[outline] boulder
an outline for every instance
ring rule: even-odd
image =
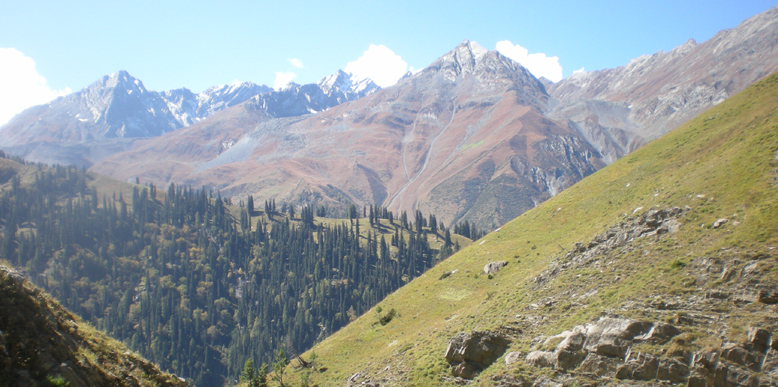
[[[539,367],[551,367],[566,370],[574,369],[583,361],[587,354],[582,349],[586,339],[584,327],[578,326],[572,331],[565,331],[558,335],[552,336],[545,340],[546,345],[553,343],[557,340],[561,340],[553,351],[535,351],[528,354],[526,360],[529,364]]]
[[[498,261],[494,262],[491,262],[485,265],[483,269],[483,273],[487,275],[496,273],[508,264],[508,262],[506,261]]]
[[[553,367],[556,362],[555,353],[551,351],[531,351],[526,357],[526,361],[530,364],[537,367]]]
[[[603,356],[623,358],[625,355],[633,339],[637,336],[647,334],[652,327],[651,323],[628,319],[622,319],[616,318],[604,317],[595,323],[587,324],[586,329],[586,341],[583,348],[588,352],[593,352]]]
[[[659,367],[659,358],[652,355],[640,353],[636,358],[630,360],[618,367],[615,375],[617,379],[648,380],[652,380],[656,378]]]
[[[555,367],[560,369],[567,370],[576,369],[586,357],[586,353],[583,351],[575,351],[561,350],[557,351],[555,355],[556,359]]]
[[[557,345],[557,350],[570,351],[578,351],[582,349],[587,337],[582,329],[576,329],[568,334],[567,333],[565,338]]]
[[[653,325],[647,333],[643,335],[635,337],[635,341],[640,341],[655,344],[664,344],[674,337],[681,333],[679,329],[672,325],[660,322]]]
[[[644,380],[665,380],[677,383],[686,381],[689,375],[689,367],[684,363],[674,359],[665,358],[649,354],[640,353],[637,357],[629,360],[619,367],[616,372],[616,378],[621,379]]]
[[[668,380],[677,383],[686,381],[689,374],[689,369],[688,365],[675,359],[667,358],[661,358],[657,374],[656,379],[663,380]]]
[[[714,228],[715,229],[720,227],[730,221],[728,220],[730,219],[722,218],[717,220],[712,224],[712,228]]]
[[[445,355],[446,360],[451,366],[453,376],[471,379],[483,370],[489,366],[504,353],[510,341],[495,333],[487,331],[474,331],[470,333],[460,333],[451,339],[447,348]]]
[[[506,367],[509,367],[520,360],[521,360],[522,354],[523,353],[519,352],[513,351],[515,352],[510,352],[505,355],[505,363]]]
[[[760,367],[761,367],[759,354],[737,345],[729,343],[722,348],[721,354],[720,358],[731,362],[755,371],[759,371]]]
[[[602,376],[615,373],[620,363],[620,361],[616,359],[598,355],[594,353],[589,353],[577,369],[580,371],[593,374],[597,376]]]
[[[555,353],[556,360],[555,367],[566,370],[575,369],[583,361],[587,354],[582,350],[587,336],[584,334],[583,327],[577,327],[574,331],[569,333],[557,346]]]
[[[778,292],[774,289],[761,289],[758,294],[758,301],[767,304],[774,304],[778,303]]]
[[[771,334],[766,330],[756,327],[750,327],[748,333],[747,338],[747,342],[751,349],[761,353],[765,353],[770,346],[772,341]]]
[[[698,364],[708,369],[713,370],[718,362],[719,358],[719,351],[702,351],[695,354],[694,361],[695,365]]]

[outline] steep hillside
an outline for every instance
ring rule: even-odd
[[[123,345],[97,331],[66,310],[44,293],[29,282],[19,273],[0,264],[0,383],[4,386],[69,386],[73,387],[102,386],[187,386],[183,380],[162,372],[155,366],[129,350]]]
[[[386,325],[379,324],[377,307],[315,347],[316,373],[310,368],[290,370],[294,377],[306,377],[321,385],[457,385],[472,377],[474,385],[637,385],[646,381],[704,386],[776,385],[778,378],[778,316],[778,170],[778,75],[772,75],[641,149],[608,166],[446,260],[378,304],[384,311],[394,309],[398,314]],[[507,261],[501,270],[485,264]]]

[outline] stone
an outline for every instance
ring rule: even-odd
[[[568,351],[573,352],[581,350],[586,340],[586,336],[582,329],[577,329],[568,334],[557,346],[557,350],[564,351]]]
[[[504,353],[510,341],[495,333],[487,331],[474,331],[470,333],[461,333],[452,338],[450,341],[445,354],[445,358],[452,368],[452,374],[456,377],[460,377],[470,379],[488,367]]]
[[[623,358],[627,351],[634,337],[648,333],[652,324],[635,320],[603,317],[597,323],[587,324],[586,329],[586,334],[587,338],[584,347],[586,351],[596,353],[603,356]]]
[[[716,299],[723,300],[727,299],[731,297],[731,294],[727,292],[718,290],[711,290],[706,293],[705,297],[709,299]]]
[[[713,370],[718,362],[719,358],[719,353],[716,351],[701,351],[696,354],[694,362],[699,364],[708,369]]]
[[[748,276],[752,274],[757,270],[758,266],[758,262],[751,262],[751,263],[744,265],[741,272],[741,277],[745,277]]]
[[[558,339],[559,342],[553,351],[535,351],[528,354],[526,360],[528,363],[537,367],[550,367],[568,370],[576,368],[586,357],[586,353],[582,350],[586,337],[584,333],[586,329],[582,326],[578,326],[572,331],[565,331],[557,335],[547,338],[544,342],[545,345],[554,344]]]
[[[659,368],[659,360],[656,356],[640,353],[637,357],[626,362],[617,369],[615,377],[618,379],[646,380],[651,380],[655,379]]]
[[[637,341],[641,341],[650,343],[655,344],[663,344],[667,342],[674,337],[681,333],[679,329],[672,325],[660,322],[653,325],[649,331],[649,332],[644,335],[639,336],[634,339]]]
[[[528,353],[526,357],[526,362],[534,366],[539,367],[553,367],[556,362],[556,360],[554,352],[548,351],[533,351]]]
[[[594,374],[598,376],[603,376],[615,373],[620,363],[619,360],[598,355],[594,353],[589,353],[577,369],[580,371]]]
[[[760,355],[740,346],[733,344],[728,344],[722,348],[721,356],[720,358],[750,369],[757,372],[760,368]]]
[[[675,359],[661,358],[656,378],[660,380],[668,380],[672,382],[682,382],[686,381],[689,374],[689,366]]]
[[[487,275],[496,273],[508,264],[508,262],[506,261],[498,261],[494,262],[491,262],[485,265],[483,269],[483,273]]]
[[[730,219],[723,218],[721,218],[717,220],[712,224],[712,228],[714,228],[715,229],[720,227],[730,221],[728,220]]]
[[[674,359],[664,358],[649,354],[640,353],[637,357],[629,360],[619,367],[616,372],[616,378],[621,379],[642,380],[646,381],[655,379],[662,380],[667,380],[675,383],[684,382],[687,380],[689,373],[689,367],[684,363]]]
[[[522,352],[513,351],[515,352],[510,352],[505,355],[505,359],[504,359],[506,367],[509,367],[520,360],[521,360],[522,356]]]
[[[544,377],[541,378],[535,381],[536,382],[532,384],[532,387],[563,387],[563,384]]]
[[[556,352],[555,356],[556,358],[555,367],[560,369],[567,370],[575,369],[585,358],[587,354],[583,351],[577,351],[561,350]]]
[[[774,289],[761,289],[758,294],[758,301],[767,304],[774,304],[778,303],[778,292]]]
[[[765,353],[769,347],[770,348],[772,339],[770,333],[766,330],[756,327],[750,327],[748,333],[747,338],[747,342],[751,349],[761,353]]]

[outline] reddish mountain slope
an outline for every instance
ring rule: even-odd
[[[183,138],[206,138],[210,127],[232,128],[225,120],[251,105],[245,104],[212,117],[210,121],[153,140],[133,151],[118,155],[96,165],[93,170],[126,179],[138,176],[165,184],[170,181],[211,185],[228,195],[270,197],[291,201],[371,204],[383,204],[393,209],[433,211],[447,224],[464,217],[486,226],[501,224],[574,183],[604,165],[597,152],[580,134],[543,116],[548,97],[542,84],[520,65],[496,52],[488,52],[476,44],[466,41],[421,72],[403,80],[395,86],[307,118],[264,122],[255,127],[233,130],[231,136],[219,136],[221,143],[233,145],[219,154],[214,151],[191,153],[162,144],[178,143]],[[175,160],[175,167],[159,169],[163,161]],[[208,142],[208,150],[216,143]]]

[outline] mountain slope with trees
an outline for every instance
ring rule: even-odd
[[[211,192],[172,185],[164,193],[153,187],[114,182],[71,166],[45,167],[20,160],[0,159],[0,218],[2,224],[0,257],[19,269],[75,313],[166,369],[199,385],[222,385],[227,378],[237,378],[249,357],[258,364],[271,362],[278,348],[291,354],[304,350],[357,317],[399,287],[425,271],[470,240],[442,228],[434,216],[400,214],[397,218],[383,207],[349,208],[347,219],[323,218],[328,208],[303,207],[297,215],[294,207],[267,201],[263,212],[251,201],[239,207]],[[131,194],[99,194],[95,181],[114,188],[132,187]]]

